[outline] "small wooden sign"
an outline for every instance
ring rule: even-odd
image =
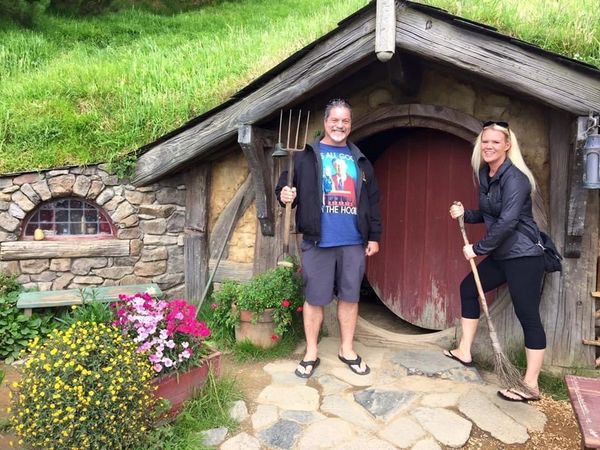
[[[583,444],[583,448],[588,449],[596,449],[600,448],[600,379],[568,375],[565,378],[571,403],[573,407],[582,436]]]

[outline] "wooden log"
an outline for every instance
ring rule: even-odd
[[[184,233],[184,268],[186,296],[189,301],[195,302],[199,301],[208,277],[209,263],[209,254],[207,234],[208,218],[208,206],[210,195],[210,176],[211,166],[208,162],[189,171],[185,176],[186,190],[186,209]]]
[[[269,132],[257,128],[250,125],[241,125],[238,130],[238,141],[248,162],[249,168],[252,178],[257,216],[262,234],[266,236],[273,236],[274,232],[273,203],[274,203],[273,186],[271,179],[271,174],[270,153],[268,157],[265,151],[266,137]]]
[[[240,101],[212,115],[209,119],[194,126],[157,145],[139,157],[133,182],[136,185],[146,185],[175,171],[189,160],[206,157],[220,144],[236,135],[239,125],[256,123],[289,104],[298,98],[312,91],[326,81],[340,74],[347,76],[360,68],[360,64],[366,64],[365,56],[372,54],[374,33],[374,11],[358,15],[346,23],[342,29],[312,48],[304,57]]]
[[[582,343],[586,345],[596,346],[600,346],[600,339],[592,340],[586,339],[584,339],[583,338]]]
[[[568,66],[546,56],[540,52],[534,52],[506,40],[497,38],[490,33],[482,33],[470,30],[434,16],[411,5],[399,1],[397,10],[396,41],[397,47],[422,56],[427,59],[450,65],[470,72],[474,76],[478,76],[513,89],[529,98],[536,98],[559,109],[569,111],[576,114],[587,115],[589,111],[600,111],[600,82],[597,75],[589,71],[575,70]]]
[[[130,240],[106,239],[99,239],[93,240],[46,241],[8,241],[0,243],[0,260],[6,261],[13,260],[39,259],[56,258],[89,257],[100,257],[104,256],[108,257],[129,256],[130,252]]]

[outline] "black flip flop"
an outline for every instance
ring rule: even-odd
[[[473,367],[474,365],[473,361],[469,362],[466,362],[454,355],[451,350],[444,350],[443,354],[447,357],[456,361],[457,361],[466,367]]]
[[[320,358],[315,359],[317,360],[305,361],[303,360],[299,362],[299,366],[303,367],[305,369],[310,366],[312,366],[311,370],[303,373],[298,370],[298,368],[295,369],[295,375],[301,378],[309,378],[313,373],[315,369],[319,366],[320,362]]]
[[[517,402],[522,402],[526,403],[530,401],[540,401],[540,396],[534,397],[528,397],[516,390],[511,388],[512,389],[501,390],[497,391],[497,395],[501,398],[508,401]],[[504,391],[509,392],[517,397],[517,398],[510,397],[504,393]]]
[[[361,361],[362,363],[362,359],[358,354],[355,360],[349,360],[338,354],[338,358],[350,368],[355,374],[362,375],[366,375],[370,373],[370,369],[368,365],[365,364],[365,370],[361,372],[353,367],[355,365],[360,367]]]

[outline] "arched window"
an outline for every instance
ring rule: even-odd
[[[29,216],[23,229],[23,239],[33,239],[35,230],[39,228],[43,231],[46,239],[60,239],[72,237],[113,237],[114,229],[106,213],[91,203],[79,198],[61,198],[42,204]]]

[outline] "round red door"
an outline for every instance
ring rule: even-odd
[[[463,243],[457,221],[450,218],[448,211],[452,201],[460,200],[467,208],[477,208],[477,193],[470,164],[471,144],[463,139],[441,131],[429,129],[407,129],[403,135],[387,148],[374,164],[375,171],[381,194],[381,208],[384,231],[380,243],[380,253],[368,259],[367,278],[380,298],[396,315],[417,326],[434,330],[442,330],[455,325],[460,316],[459,286],[462,279],[469,271],[469,266],[462,253]],[[480,238],[484,231],[483,225],[467,225],[467,232],[472,242]]]

